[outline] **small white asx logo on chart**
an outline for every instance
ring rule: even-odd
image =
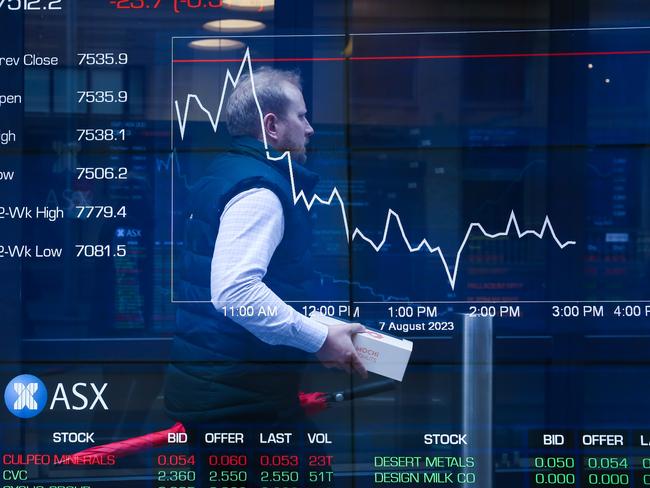
[[[34,417],[42,412],[48,404],[48,393],[44,382],[34,375],[22,374],[12,379],[6,386],[4,397],[6,406],[10,413],[19,418],[25,419]],[[110,410],[103,396],[109,384],[104,382],[100,387],[95,383],[77,382],[68,387],[62,382],[57,382],[48,410],[61,410],[59,409],[78,411],[99,409]]]

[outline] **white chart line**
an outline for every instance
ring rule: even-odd
[[[473,232],[477,230],[487,238],[494,239],[509,236],[513,228],[518,238],[534,236],[542,240],[548,232],[559,248],[563,249],[571,245],[575,245],[577,241],[562,241],[558,238],[547,214],[540,230],[522,230],[512,209],[505,231],[490,234],[479,222],[473,222],[469,226],[453,260],[453,268],[444,255],[440,246],[432,246],[426,238],[414,245],[407,236],[399,214],[392,209],[388,209],[382,238],[378,243],[367,237],[357,226],[351,231],[348,221],[344,200],[335,186],[327,199],[315,194],[309,199],[303,190],[297,191],[295,181],[291,156],[289,150],[274,158],[270,153],[265,131],[261,130],[268,160],[278,162],[287,160],[294,206],[301,200],[309,212],[315,203],[326,205],[339,204],[342,218],[348,244],[358,237],[367,243],[378,253],[387,241],[391,221],[395,221],[406,247],[410,253],[420,252],[424,247],[430,254],[437,254],[444,268],[451,290],[455,289],[461,256]],[[180,131],[181,139],[184,139],[188,118],[190,104],[193,100],[207,116],[214,131],[216,134],[229,82],[232,87],[236,87],[246,68],[251,79],[252,91],[260,121],[260,126],[263,127],[263,114],[256,93],[250,52],[247,48],[235,78],[228,69],[217,112],[215,116],[202,103],[196,94],[188,94],[182,112],[178,100],[174,101]]]

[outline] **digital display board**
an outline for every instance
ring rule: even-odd
[[[0,438],[1,488],[257,488],[423,486],[495,488],[650,487],[649,361],[650,283],[650,11],[644,2],[369,0],[0,0],[0,316],[2,320]]]

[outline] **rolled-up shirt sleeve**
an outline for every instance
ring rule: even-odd
[[[220,313],[226,308],[227,316],[268,344],[296,347],[307,352],[317,352],[326,340],[328,330],[326,326],[298,312],[279,298],[262,280],[266,273],[268,265],[284,234],[284,217],[281,202],[272,191],[262,188],[256,188],[238,194],[229,201],[222,212],[211,264],[211,301]],[[241,307],[253,306],[251,315],[236,313]],[[257,311],[262,307],[278,311],[272,314],[261,314]],[[233,306],[235,313],[231,313]]]

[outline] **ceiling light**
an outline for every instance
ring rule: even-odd
[[[224,8],[233,10],[248,11],[258,11],[262,12],[266,10],[274,10],[275,0],[223,0],[222,4]]]
[[[239,41],[228,39],[201,39],[190,42],[189,45],[192,48],[200,50],[208,50],[212,51],[217,50],[234,50],[243,49],[245,46],[245,44]]]
[[[220,20],[208,22],[203,25],[203,28],[210,31],[225,33],[242,33],[253,32],[262,30],[267,26],[263,23],[258,21],[241,19],[223,19],[225,20]]]

